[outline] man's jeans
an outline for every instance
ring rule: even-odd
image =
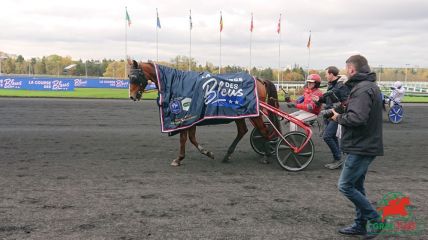
[[[375,156],[368,156],[352,154],[348,154],[343,166],[341,174],[339,178],[338,187],[340,192],[341,192],[351,201],[352,201],[356,208],[356,214],[355,223],[359,226],[364,226],[368,220],[375,219],[379,218],[379,215],[373,207],[366,197],[364,186],[365,177],[368,169],[368,167],[375,158]]]
[[[336,135],[338,124],[337,122],[330,120],[326,120],[325,123],[326,126],[324,130],[323,137],[324,140],[330,149],[333,155],[333,159],[337,161],[341,159],[341,154],[338,139]]]

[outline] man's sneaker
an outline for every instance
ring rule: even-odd
[[[341,167],[344,161],[345,160],[336,160],[331,163],[325,165],[325,167],[331,170],[333,170]]]
[[[325,164],[324,167],[329,168],[329,166],[337,161],[338,160],[333,159],[330,163]]]
[[[342,228],[337,231],[341,234],[348,235],[362,235],[366,236],[367,232],[365,228],[365,226],[357,226],[355,223],[350,226]]]
[[[382,221],[381,219],[375,219],[377,220],[372,220],[368,222],[367,227],[367,232],[364,238],[365,239],[372,239],[378,236],[385,227],[386,221]]]

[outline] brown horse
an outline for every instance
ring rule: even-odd
[[[146,63],[142,62],[138,63],[134,60],[127,59],[130,66],[130,72],[129,77],[130,81],[129,92],[130,99],[136,101],[141,99],[144,90],[150,80],[155,83],[157,90],[159,87],[154,64],[150,62]],[[203,154],[211,158],[214,158],[213,153],[203,148],[196,140],[196,124],[186,129],[180,131],[180,148],[178,157],[173,160],[171,164],[173,166],[180,166],[181,162],[185,157],[185,145],[188,137],[193,145]],[[279,107],[276,89],[273,83],[267,80],[257,79],[256,84],[259,101],[268,102],[268,104],[277,108]],[[232,143],[223,159],[223,162],[228,162],[236,147],[239,142],[248,131],[244,118],[240,119],[235,119],[234,121],[237,127],[237,135]],[[250,118],[251,122],[260,132],[266,139],[272,139],[276,133],[270,132],[264,123],[261,113],[259,116]],[[260,108],[260,109],[266,113],[279,130],[279,121],[275,115],[270,113],[265,110]],[[268,163],[271,151],[269,150],[261,162]],[[265,147],[265,149],[270,149],[271,146],[268,140]]]

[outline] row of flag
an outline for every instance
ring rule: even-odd
[[[157,28],[161,29],[161,25],[159,16],[157,7],[156,9],[157,21]],[[280,15],[277,26],[277,33],[280,34],[281,30],[281,13]],[[126,20],[129,27],[131,24],[131,20],[128,12],[126,7]],[[220,24],[219,22],[220,28],[220,32],[222,32],[223,28],[223,23],[222,12],[220,12]],[[250,32],[253,32],[254,26],[253,17],[253,13],[251,13],[251,17]],[[191,12],[191,9],[190,11],[189,20],[189,25],[191,31],[193,27]],[[307,44],[307,48],[310,48],[311,46],[311,32],[310,30],[309,38]]]

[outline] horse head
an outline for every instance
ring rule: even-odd
[[[129,75],[128,75],[130,83],[129,88],[129,97],[134,101],[140,100],[144,91],[150,80],[156,80],[156,77],[153,64],[149,63],[138,63],[137,61],[128,59],[128,64],[130,67]],[[156,85],[157,85],[157,81],[154,81]]]

